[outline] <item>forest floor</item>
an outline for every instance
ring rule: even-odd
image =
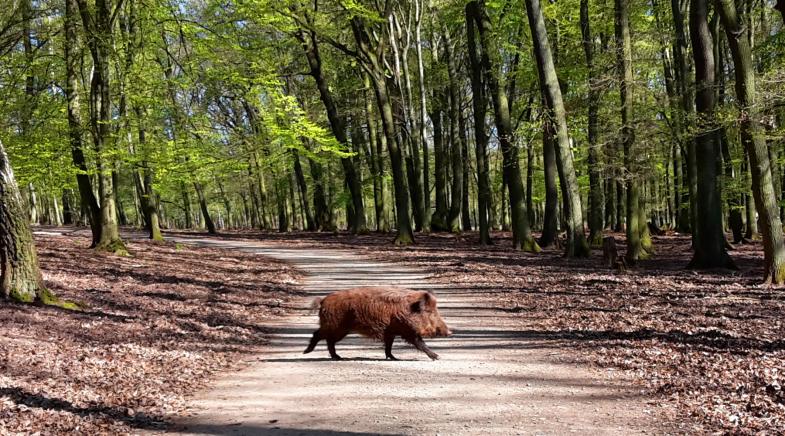
[[[185,396],[204,386],[218,371],[239,367],[260,351],[268,337],[261,323],[284,314],[287,303],[297,296],[298,273],[286,263],[239,251],[187,246],[173,243],[154,244],[143,240],[128,243],[133,257],[119,257],[88,250],[89,240],[83,232],[64,234],[48,233],[36,235],[36,244],[46,285],[61,297],[87,305],[81,312],[0,302],[0,434],[135,434],[141,429],[164,429],[164,416],[185,409]]]
[[[603,267],[599,251],[588,259],[565,259],[556,248],[537,255],[509,251],[509,234],[496,234],[494,247],[477,247],[475,234],[419,236],[414,247],[393,247],[388,235],[308,234],[271,234],[238,232],[222,236],[236,240],[259,241],[278,246],[349,250],[365,258],[399,263],[429,273],[428,281],[445,289],[460,289],[493,306],[475,309],[475,316],[491,319],[513,316],[507,328],[515,329],[514,338],[528,347],[551,350],[550,359],[622,373],[640,382],[645,397],[654,398],[662,406],[658,411],[661,418],[676,425],[674,432],[785,433],[785,324],[785,293],[780,289],[761,286],[762,245],[756,243],[737,247],[731,254],[740,270],[694,271],[685,268],[691,257],[689,236],[677,235],[654,237],[656,255],[623,273]],[[479,344],[474,350],[477,358],[489,351]],[[623,235],[615,234],[616,239],[623,245]],[[449,311],[443,315],[451,323]]]
[[[690,258],[689,237],[673,235],[653,238],[658,254],[621,274],[603,267],[599,251],[591,259],[566,259],[554,248],[537,255],[509,251],[509,235],[495,234],[496,246],[477,247],[475,234],[419,236],[415,247],[393,247],[390,235],[227,233],[217,237],[173,232],[174,237],[220,241],[233,250],[132,241],[133,258],[120,258],[90,252],[84,235],[36,236],[47,285],[65,298],[86,302],[90,308],[81,313],[0,303],[0,432],[115,433],[162,429],[164,417],[177,417],[175,429],[234,434],[247,422],[264,420],[255,430],[285,430],[285,420],[315,418],[311,416],[270,416],[229,409],[221,427],[200,424],[206,393],[253,385],[255,368],[271,365],[287,369],[303,390],[287,390],[285,379],[270,380],[262,392],[247,392],[236,401],[255,401],[272,392],[282,396],[297,410],[335,411],[333,398],[347,398],[343,415],[332,416],[351,430],[356,416],[377,412],[366,432],[385,427],[404,434],[421,430],[449,434],[436,426],[440,421],[459,429],[488,428],[499,419],[517,416],[525,434],[540,428],[585,433],[599,422],[622,434],[626,426],[657,432],[785,433],[785,325],[785,293],[760,286],[761,245],[740,246],[732,255],[740,270],[697,272],[684,269]],[[338,345],[349,362],[327,362],[323,343],[309,356],[299,355],[317,318],[303,310],[305,291],[316,292],[292,266],[254,253],[249,244],[267,247],[284,247],[314,262],[319,251],[342,252],[367,265],[359,271],[378,271],[378,264],[397,265],[406,286],[434,288],[447,323],[457,331],[453,338],[428,341],[443,358],[436,363],[398,343],[399,365],[381,360],[382,346],[353,338]],[[367,272],[341,274],[340,268],[327,274],[337,287]],[[183,398],[218,377],[194,404]],[[438,399],[446,395],[461,410],[438,410]],[[489,408],[512,397],[519,409]],[[560,409],[587,410],[591,416],[565,416]],[[424,381],[434,385],[431,394],[417,389]],[[315,390],[315,402],[297,402]],[[317,380],[307,370],[321,364]],[[347,383],[364,391],[341,391]],[[216,372],[242,366],[243,372]],[[293,315],[300,323],[287,331]],[[213,400],[233,400],[224,394]]]

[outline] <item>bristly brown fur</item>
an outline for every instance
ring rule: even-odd
[[[333,346],[351,332],[385,342],[386,357],[393,359],[391,348],[394,337],[399,336],[434,359],[439,358],[421,340],[426,337],[448,336],[450,332],[440,315],[436,306],[436,297],[428,292],[388,287],[380,288],[367,287],[335,292],[321,300],[319,309],[320,327],[314,334],[306,353],[310,352],[321,339],[326,339],[332,358],[338,358]]]

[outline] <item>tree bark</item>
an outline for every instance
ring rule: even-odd
[[[539,243],[543,247],[548,247],[557,243],[558,233],[558,202],[559,200],[557,176],[558,175],[554,142],[554,134],[553,123],[549,114],[545,111],[543,115],[543,160],[545,192],[545,207],[543,221],[543,227]]]
[[[384,179],[383,147],[378,138],[377,125],[377,121],[373,107],[372,100],[367,94],[371,86],[369,75],[363,73],[365,94],[364,96],[365,106],[365,112],[369,143],[369,154],[371,161],[369,165],[371,169],[374,182],[374,195],[376,226],[376,230],[382,232],[389,232],[390,226],[388,219],[388,206],[385,196],[385,190],[386,183]]]
[[[210,215],[203,189],[199,182],[195,181],[193,185],[196,192],[199,203],[200,209],[204,222],[209,234],[216,234],[217,232],[215,224]]]
[[[316,231],[316,224],[308,202],[308,188],[300,160],[299,154],[295,148],[292,152],[294,163],[294,168],[296,179],[302,200],[301,204],[306,222],[306,229],[309,231]]]
[[[117,219],[117,210],[114,195],[114,186],[111,175],[112,163],[106,163],[103,154],[111,136],[111,117],[110,56],[112,44],[113,22],[112,12],[107,0],[96,0],[95,7],[91,8],[85,0],[77,0],[93,63],[91,83],[90,125],[96,155],[96,165],[100,203],[100,237],[95,248],[117,254],[127,254],[127,250],[120,237]]]

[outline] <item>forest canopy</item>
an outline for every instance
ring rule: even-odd
[[[394,231],[396,244],[414,243],[417,232],[478,231],[481,244],[492,243],[492,229],[512,232],[512,249],[538,252],[540,248],[562,243],[567,256],[587,256],[609,231],[626,232],[626,265],[656,254],[650,234],[671,231],[692,234],[693,268],[733,267],[732,246],[761,238],[765,255],[765,282],[785,282],[785,249],[783,245],[785,136],[785,43],[782,0],[559,0],[553,1],[351,0],[277,1],[255,0],[11,0],[0,12],[0,138],[7,152],[32,223],[90,225],[94,247],[124,254],[119,225],[146,227],[152,239],[161,239],[161,228],[204,228],[212,234],[222,229]]]

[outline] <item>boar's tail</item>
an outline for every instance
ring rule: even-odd
[[[309,308],[312,312],[316,312],[320,309],[323,298],[321,297],[316,297],[312,302]]]

